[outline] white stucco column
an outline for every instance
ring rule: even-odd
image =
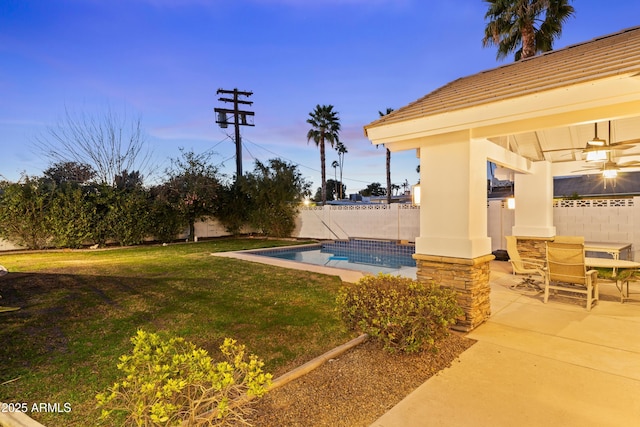
[[[473,144],[467,132],[458,132],[453,141],[449,138],[445,141],[428,144],[420,148],[421,207],[420,212],[420,235],[416,240],[416,254],[472,259],[491,253],[491,240],[487,235],[487,160],[485,144]]]
[[[553,224],[553,183],[552,166],[550,162],[536,162],[532,164],[531,174],[515,174],[514,186],[515,206],[515,224],[512,229],[512,235],[517,236],[540,237],[546,238],[555,236],[557,230]]]

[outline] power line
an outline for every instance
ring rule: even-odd
[[[217,143],[212,147],[206,150],[205,150],[203,154],[207,155],[208,154],[215,154],[215,153],[214,149],[221,144],[227,140],[232,138],[228,135],[226,135],[225,138]]]
[[[279,154],[260,145],[254,142],[249,140],[245,137],[244,140],[254,145],[259,148],[272,154],[278,157],[288,161],[293,164],[313,171],[317,173],[321,173],[321,171],[317,169],[310,167],[295,161],[287,158]],[[350,181],[359,183],[370,184],[370,182],[346,177],[343,176],[343,181]]]

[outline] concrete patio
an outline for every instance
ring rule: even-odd
[[[621,305],[614,283],[601,281],[601,302],[588,313],[585,308],[565,299],[550,298],[548,305],[542,303],[542,294],[520,289],[511,289],[511,285],[521,282],[522,277],[512,276],[509,262],[491,261],[491,318],[467,335],[478,341],[449,368],[430,379],[374,423],[371,427],[439,426],[636,426],[640,425],[640,295]],[[640,292],[640,282],[634,286]]]

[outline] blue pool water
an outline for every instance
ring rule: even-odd
[[[276,248],[265,251],[257,251],[253,254],[317,265],[361,271],[376,274],[380,272],[414,278],[416,277],[416,264],[412,256],[415,251],[415,246],[411,244],[399,244],[395,242],[353,239],[346,241],[336,241],[313,245],[309,245],[293,248]]]

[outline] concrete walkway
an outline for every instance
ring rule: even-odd
[[[601,282],[601,302],[589,312],[574,303],[551,297],[548,304],[543,304],[542,295],[531,291],[510,289],[511,285],[522,280],[511,275],[509,263],[493,261],[492,266],[491,289],[492,317],[467,336],[478,341],[448,368],[430,379],[374,423],[372,427],[440,426],[565,426],[585,427],[590,426],[640,426],[640,299],[621,304],[614,283]]]

